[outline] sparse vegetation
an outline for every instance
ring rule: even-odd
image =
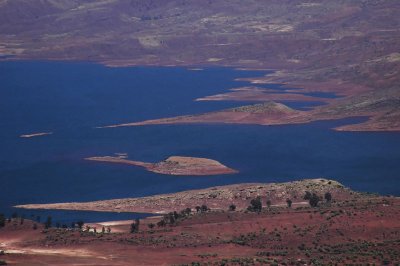
[[[100,243],[117,243],[121,245],[128,245],[135,250],[139,246],[142,254],[146,254],[146,248],[151,247],[163,249],[167,248],[171,252],[185,248],[195,248],[199,246],[215,247],[215,252],[226,245],[233,245],[235,250],[244,246],[258,251],[242,258],[231,257],[220,259],[217,253],[205,253],[190,255],[182,253],[182,256],[201,260],[200,265],[205,265],[211,262],[217,265],[232,265],[256,265],[260,264],[275,265],[296,265],[300,263],[312,265],[339,264],[353,264],[374,263],[380,265],[397,261],[400,255],[397,249],[398,242],[398,234],[396,228],[374,230],[376,215],[383,222],[394,219],[398,213],[394,211],[397,207],[395,198],[376,199],[377,195],[361,195],[348,193],[343,201],[335,200],[335,204],[321,204],[321,209],[311,209],[307,207],[299,207],[285,212],[284,202],[289,198],[282,198],[268,211],[256,214],[246,211],[227,212],[217,208],[213,211],[201,212],[201,205],[198,213],[192,213],[190,208],[168,213],[157,223],[159,230],[153,230],[156,226],[152,220],[143,222],[149,230],[136,231],[137,220],[133,222],[135,229],[133,234],[129,234],[130,226],[126,224],[126,233],[119,232],[111,235],[105,234],[106,227],[101,227],[101,234],[97,234],[94,226],[84,231],[59,229],[47,230],[42,244],[50,246],[62,244],[77,243],[82,246]],[[316,189],[314,185],[309,187],[312,191],[310,200],[317,196],[321,202],[324,197],[319,197],[316,191],[324,195],[325,191]],[[374,241],[359,240],[360,237],[365,237],[366,228]],[[18,220],[14,218],[12,228],[20,230]],[[255,207],[259,205],[255,202],[262,199],[258,197],[252,200]],[[304,191],[304,186],[297,193]],[[358,230],[353,230],[356,223]],[[274,201],[278,198],[272,195]],[[361,226],[365,221],[366,227]],[[334,238],[334,243],[329,242]],[[339,219],[343,220],[338,224]]]

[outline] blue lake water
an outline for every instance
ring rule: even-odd
[[[330,129],[356,120],[327,121],[301,125],[275,126],[229,125],[169,125],[100,129],[94,127],[105,125],[217,110],[244,104],[239,102],[193,102],[197,98],[224,92],[231,88],[250,85],[243,81],[235,81],[236,78],[254,77],[266,74],[259,71],[241,71],[228,68],[207,68],[202,71],[191,71],[184,68],[141,67],[111,68],[88,63],[42,62],[0,62],[0,212],[11,213],[15,204],[82,201],[141,196],[243,182],[281,182],[306,178],[327,177],[338,180],[352,189],[400,196],[400,133],[369,133],[337,132]],[[133,160],[156,162],[172,155],[203,157],[214,159],[240,171],[240,174],[201,177],[160,175],[130,166],[106,164],[84,161],[83,158],[91,156],[112,155],[119,152],[129,154],[129,158]],[[122,214],[52,211],[23,211],[28,218],[30,214],[53,215],[55,221],[67,222],[79,219],[91,221],[134,218],[139,214]],[[53,135],[24,139],[18,135],[52,130]],[[294,103],[289,104],[295,108],[304,109],[316,103]],[[281,85],[267,85],[278,90]]]

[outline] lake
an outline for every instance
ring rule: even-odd
[[[225,92],[231,88],[250,85],[234,79],[260,76],[268,73],[260,71],[244,71],[227,68],[206,68],[202,71],[193,71],[178,67],[135,67],[111,68],[96,64],[76,62],[0,62],[0,211],[9,214],[14,211],[11,207],[17,204],[83,201],[142,196],[244,182],[282,182],[306,178],[329,177],[357,190],[400,196],[400,133],[337,132],[330,129],[356,120],[350,119],[339,121],[327,121],[301,125],[273,126],[233,125],[166,125],[135,127],[95,129],[99,126],[179,115],[200,113],[247,104],[239,102],[193,102],[197,98]],[[172,155],[203,157],[217,160],[228,166],[239,170],[240,174],[215,176],[169,176],[152,173],[138,167],[97,163],[84,161],[84,157],[111,155],[115,153],[129,153],[129,159],[150,162],[160,161]],[[87,222],[114,219],[130,219],[141,216],[137,214],[17,210],[28,217],[32,214],[53,215],[54,221],[67,222],[83,219]],[[23,139],[20,134],[52,131],[53,135]],[[294,103],[289,105],[302,110],[316,103]],[[263,87],[281,89],[279,83]],[[332,93],[324,96],[332,99]]]

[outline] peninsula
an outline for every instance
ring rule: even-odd
[[[342,126],[334,129],[344,131],[400,131],[400,113],[398,109],[400,105],[400,91],[396,88],[390,88],[366,93],[356,96],[337,99],[333,102],[327,105],[319,106],[309,110],[302,111],[293,109],[281,103],[272,101],[217,111],[201,114],[172,117],[105,126],[102,128],[109,128],[127,126],[136,126],[166,124],[200,124],[205,123],[210,124],[215,123],[238,124],[277,125],[307,123],[316,121],[340,119],[356,117],[365,117],[369,119],[362,123]]]
[[[277,206],[285,206],[288,198],[292,199],[294,206],[307,206],[308,202],[303,199],[303,195],[305,191],[311,191],[322,195],[328,192],[337,200],[352,200],[359,199],[362,195],[345,187],[337,181],[321,178],[281,183],[249,183],[212,187],[204,189],[192,190],[185,191],[169,194],[156,195],[138,198],[128,198],[107,200],[88,202],[79,202],[44,204],[35,204],[19,205],[14,207],[28,209],[49,209],[72,210],[115,212],[126,212],[149,213],[159,214],[192,207],[197,206],[206,205],[213,210],[223,209],[230,204],[234,204],[238,210],[244,210],[249,206],[250,199],[259,197],[264,201],[269,200]]]

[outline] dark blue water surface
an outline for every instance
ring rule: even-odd
[[[356,190],[400,195],[400,133],[366,133],[336,132],[330,128],[355,121],[351,120],[320,122],[303,125],[273,126],[231,125],[169,125],[99,129],[94,127],[105,125],[217,110],[244,104],[239,102],[193,102],[196,98],[225,92],[230,88],[249,85],[234,79],[264,75],[265,72],[240,71],[227,68],[208,68],[203,71],[192,71],[182,68],[141,67],[111,68],[88,63],[30,62],[0,62],[0,212],[12,213],[11,206],[18,204],[81,201],[143,196],[227,184],[247,182],[280,182],[306,178],[327,177],[335,179]],[[240,171],[240,174],[202,177],[161,175],[130,166],[106,164],[84,161],[83,157],[111,155],[115,153],[128,153],[131,160],[155,162],[172,155],[203,157],[214,159]],[[51,213],[57,220],[65,222],[78,219],[89,221],[133,218],[139,214],[124,214],[52,211],[25,211],[25,215],[36,214],[47,215]],[[26,139],[20,138],[21,134],[52,131],[53,135]],[[293,107],[308,108],[308,103],[291,103]]]

